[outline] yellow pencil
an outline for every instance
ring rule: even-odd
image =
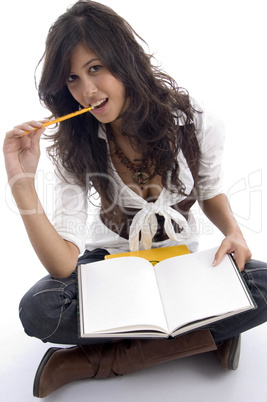
[[[93,109],[92,105],[91,107],[85,108],[72,113],[66,115],[58,118],[57,119],[53,119],[47,122],[43,123],[42,127],[46,127],[50,125],[55,124],[57,123],[71,118],[89,111]],[[29,131],[25,131],[23,135],[22,133],[19,137],[30,134],[31,133],[37,130],[37,128],[33,129],[35,130]]]

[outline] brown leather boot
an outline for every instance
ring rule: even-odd
[[[216,352],[221,364],[225,369],[230,370],[236,370],[238,367],[240,355],[241,345],[241,335],[239,335],[224,341],[220,344],[219,343],[218,348]]]
[[[65,349],[55,348],[49,349],[42,359],[35,376],[33,393],[35,397],[43,398],[64,385],[70,382],[81,379],[90,378],[103,378],[116,376],[130,373],[134,371],[149,367],[172,360],[217,349],[209,330],[200,330],[179,337],[171,340],[147,339],[122,340],[112,343],[96,345],[80,346]]]

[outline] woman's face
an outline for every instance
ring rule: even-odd
[[[78,45],[71,58],[71,71],[66,84],[70,92],[77,102],[85,108],[92,106],[95,108],[89,112],[99,121],[106,124],[109,123],[112,125],[117,123],[121,114],[125,107],[126,102],[125,89],[122,83],[110,73],[96,54],[90,50],[81,45]]]

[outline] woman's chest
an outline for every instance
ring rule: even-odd
[[[155,168],[149,160],[144,159],[142,154],[134,149],[128,141],[123,147],[119,147],[118,143],[110,141],[109,146],[110,156],[113,168],[125,186],[126,186],[135,193],[147,201],[151,202],[156,200],[159,196],[163,189],[161,176],[155,174]]]
[[[116,158],[112,158],[112,162],[116,173],[124,184],[131,190],[139,196],[146,200],[148,202],[152,202],[156,200],[160,195],[163,189],[161,176],[157,175],[153,175],[153,173],[140,165],[133,164],[125,166],[122,162]]]

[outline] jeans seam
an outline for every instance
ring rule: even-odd
[[[68,301],[66,298],[64,304],[61,306],[60,313],[57,324],[54,330],[48,335],[40,339],[43,341],[47,340],[53,336],[57,331],[59,327],[62,320],[62,316],[64,311],[64,307],[68,304],[71,298],[70,294],[66,291],[66,288],[70,285],[76,283],[76,281],[74,280],[70,280],[69,282],[65,283],[58,280],[53,280],[53,282],[57,282],[64,286],[57,288],[55,288],[51,289],[51,288],[40,291],[32,295],[32,297],[36,297],[37,296],[45,293],[56,292],[60,295],[64,297],[64,293],[68,298]],[[50,282],[51,280],[50,279],[45,282]]]
[[[61,307],[61,312],[58,320],[57,325],[53,332],[47,336],[40,339],[43,341],[48,339],[55,334],[59,327],[61,321],[62,315],[62,311],[64,306]]]
[[[65,304],[61,306],[60,314],[58,318],[58,321],[56,327],[48,336],[41,338],[39,338],[43,341],[48,339],[54,335],[57,331],[60,325],[62,318],[64,308],[67,303],[68,303],[66,299]],[[62,290],[62,294],[63,292],[65,290]]]
[[[265,302],[266,305],[267,303],[267,301],[264,295],[258,287],[254,282],[253,280],[253,284],[260,294],[262,298]]]
[[[40,291],[33,294],[33,298],[34,297],[41,294],[51,292],[66,292],[69,298],[71,296],[67,293],[66,288],[70,285],[76,283],[76,281],[74,280],[72,280],[66,283],[60,282],[60,283],[64,285],[64,287],[56,288],[51,289],[51,288]],[[57,282],[59,282],[58,280]]]
[[[265,303],[266,305],[267,303],[267,301],[264,295],[254,281],[253,276],[250,271],[251,270],[247,270],[246,273],[247,274],[249,283],[256,288],[258,292],[261,296]],[[258,269],[254,269],[253,272],[262,270],[264,268],[260,268]]]
[[[40,291],[32,295],[34,296],[31,297],[35,297],[41,294],[53,292],[58,292],[63,293],[65,292],[69,298],[70,296],[65,289],[57,288],[53,289],[48,289]]]

